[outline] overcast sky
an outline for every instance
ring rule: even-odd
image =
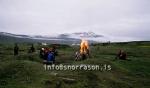
[[[98,34],[104,34],[119,37],[128,37],[135,38],[141,40],[150,40],[150,0],[0,0],[0,31],[20,34],[41,35],[51,35],[57,33],[68,33],[84,31],[85,32],[90,31],[94,32]]]

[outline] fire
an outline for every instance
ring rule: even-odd
[[[82,39],[80,46],[80,53],[83,54],[87,54],[89,49],[89,45],[87,40]]]

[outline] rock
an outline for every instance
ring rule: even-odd
[[[68,84],[73,83],[77,81],[74,79],[62,77],[58,77],[60,78],[66,83],[70,83]]]

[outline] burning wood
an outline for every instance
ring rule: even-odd
[[[77,51],[75,55],[76,57],[75,61],[76,60],[82,60],[87,59],[88,56],[89,58],[89,45],[87,40],[82,39],[81,42],[80,47],[80,51],[78,53]]]
[[[80,46],[80,54],[86,54],[90,52],[88,52],[89,50],[89,45],[87,40],[82,39]]]

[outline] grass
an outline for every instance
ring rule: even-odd
[[[74,52],[80,48],[77,46],[72,46],[72,47],[65,45],[58,45],[61,47],[58,47],[59,56],[56,57],[56,63],[59,64],[96,64],[100,65],[103,64],[107,64],[111,65],[112,69],[111,71],[86,71],[82,70],[70,71],[69,70],[65,71],[55,71],[57,70],[48,71],[44,70],[44,68],[42,64],[42,60],[39,57],[39,50],[36,50],[36,52],[32,54],[27,53],[30,46],[30,44],[22,43],[19,44],[20,51],[18,56],[13,56],[13,44],[0,44],[0,88],[149,88],[150,86],[150,53],[149,55],[150,50],[149,48],[150,44],[140,43],[141,44],[136,43],[132,42],[134,43],[124,44],[112,44],[105,46],[98,44],[90,46],[91,58],[83,61],[74,61]],[[128,56],[129,61],[119,60],[114,60],[116,54],[119,49],[122,49],[126,51]],[[43,46],[36,44],[35,45],[36,49],[38,49]],[[62,78],[76,79],[73,81],[69,81]]]

